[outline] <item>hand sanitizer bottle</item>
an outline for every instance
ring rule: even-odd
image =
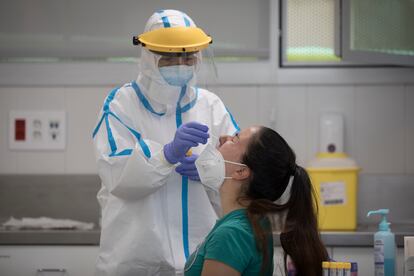
[[[389,227],[390,223],[388,223],[385,216],[389,213],[389,209],[379,209],[381,210],[372,211],[368,212],[367,216],[374,214],[378,214],[382,215],[382,219],[379,225],[379,231],[375,233],[374,238],[374,246],[375,272],[375,276],[395,276],[395,267],[396,251],[395,236],[391,231]]]

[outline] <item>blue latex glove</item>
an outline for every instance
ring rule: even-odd
[[[175,168],[176,172],[183,176],[187,176],[190,180],[196,181],[200,181],[199,175],[197,169],[195,165],[195,162],[198,157],[198,155],[196,154],[192,154],[191,156],[180,159],[181,164]]]
[[[191,147],[195,147],[199,144],[206,144],[209,137],[208,130],[208,126],[204,125],[197,122],[190,122],[180,126],[177,130],[174,137],[173,141],[169,143],[164,146],[164,153],[165,157],[169,163],[173,164],[177,163],[180,159],[184,158],[186,153]]]

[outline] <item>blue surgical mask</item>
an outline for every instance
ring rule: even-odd
[[[174,65],[172,66],[167,66],[161,67],[160,66],[159,71],[161,75],[167,83],[173,86],[177,86],[182,87],[186,85],[193,77],[194,72],[194,68],[193,66],[181,65]]]

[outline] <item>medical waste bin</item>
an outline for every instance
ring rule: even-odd
[[[357,225],[357,195],[358,175],[359,169],[355,162],[344,153],[319,153],[315,159],[311,161],[307,169],[316,194],[316,199],[319,208],[318,219],[319,229],[325,231],[351,231],[356,229]]]

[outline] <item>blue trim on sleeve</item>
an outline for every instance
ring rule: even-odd
[[[117,116],[114,113],[110,112],[109,111],[109,115],[111,115],[114,117],[124,126],[135,136],[143,151],[147,158],[149,158],[151,157],[151,153],[149,148],[145,142],[143,140],[140,133],[128,126]]]
[[[111,148],[111,154],[115,153],[117,149],[115,141],[113,137],[111,128],[110,127],[109,120],[109,116],[105,116],[105,120],[107,131],[108,140]]]
[[[112,153],[108,156],[112,157],[119,156],[124,156],[131,155],[132,151],[132,149],[125,149],[125,150],[119,153]]]
[[[240,132],[240,129],[233,116],[229,110],[228,110],[226,106],[226,111],[227,111],[229,115],[234,127],[236,128],[236,132]]]
[[[105,113],[106,112],[109,111],[109,106],[112,101],[114,98],[119,89],[119,87],[118,87],[114,89],[110,92],[110,93],[105,101],[103,109]]]
[[[92,138],[94,138],[99,130],[101,125],[103,121],[107,116],[107,112],[109,109],[109,105],[110,103],[113,99],[115,95],[119,88],[120,87],[117,87],[110,92],[106,99],[104,103],[103,109],[103,113],[101,118],[98,124],[94,130],[93,133]]]
[[[130,155],[132,153],[132,149],[126,149],[119,153],[116,152],[117,148],[115,140],[112,133],[109,120],[109,116],[113,117],[117,120],[132,133],[140,145],[143,152],[147,158],[151,158],[151,153],[149,147],[142,138],[141,134],[135,130],[128,126],[115,114],[110,110],[110,104],[115,97],[115,95],[120,88],[116,88],[112,90],[105,101],[103,108],[103,113],[101,118],[98,124],[94,130],[92,137],[94,138],[98,132],[102,123],[104,119],[107,131],[108,141],[110,145],[111,151],[109,157]]]
[[[99,130],[102,123],[105,117],[105,114],[102,114],[101,118],[99,122],[93,132],[92,137],[93,138],[94,138]]]
[[[135,81],[134,80],[131,84],[141,102],[147,110],[156,115],[161,116],[165,115],[165,113],[160,113],[155,111],[152,107],[147,99],[144,95]]]

